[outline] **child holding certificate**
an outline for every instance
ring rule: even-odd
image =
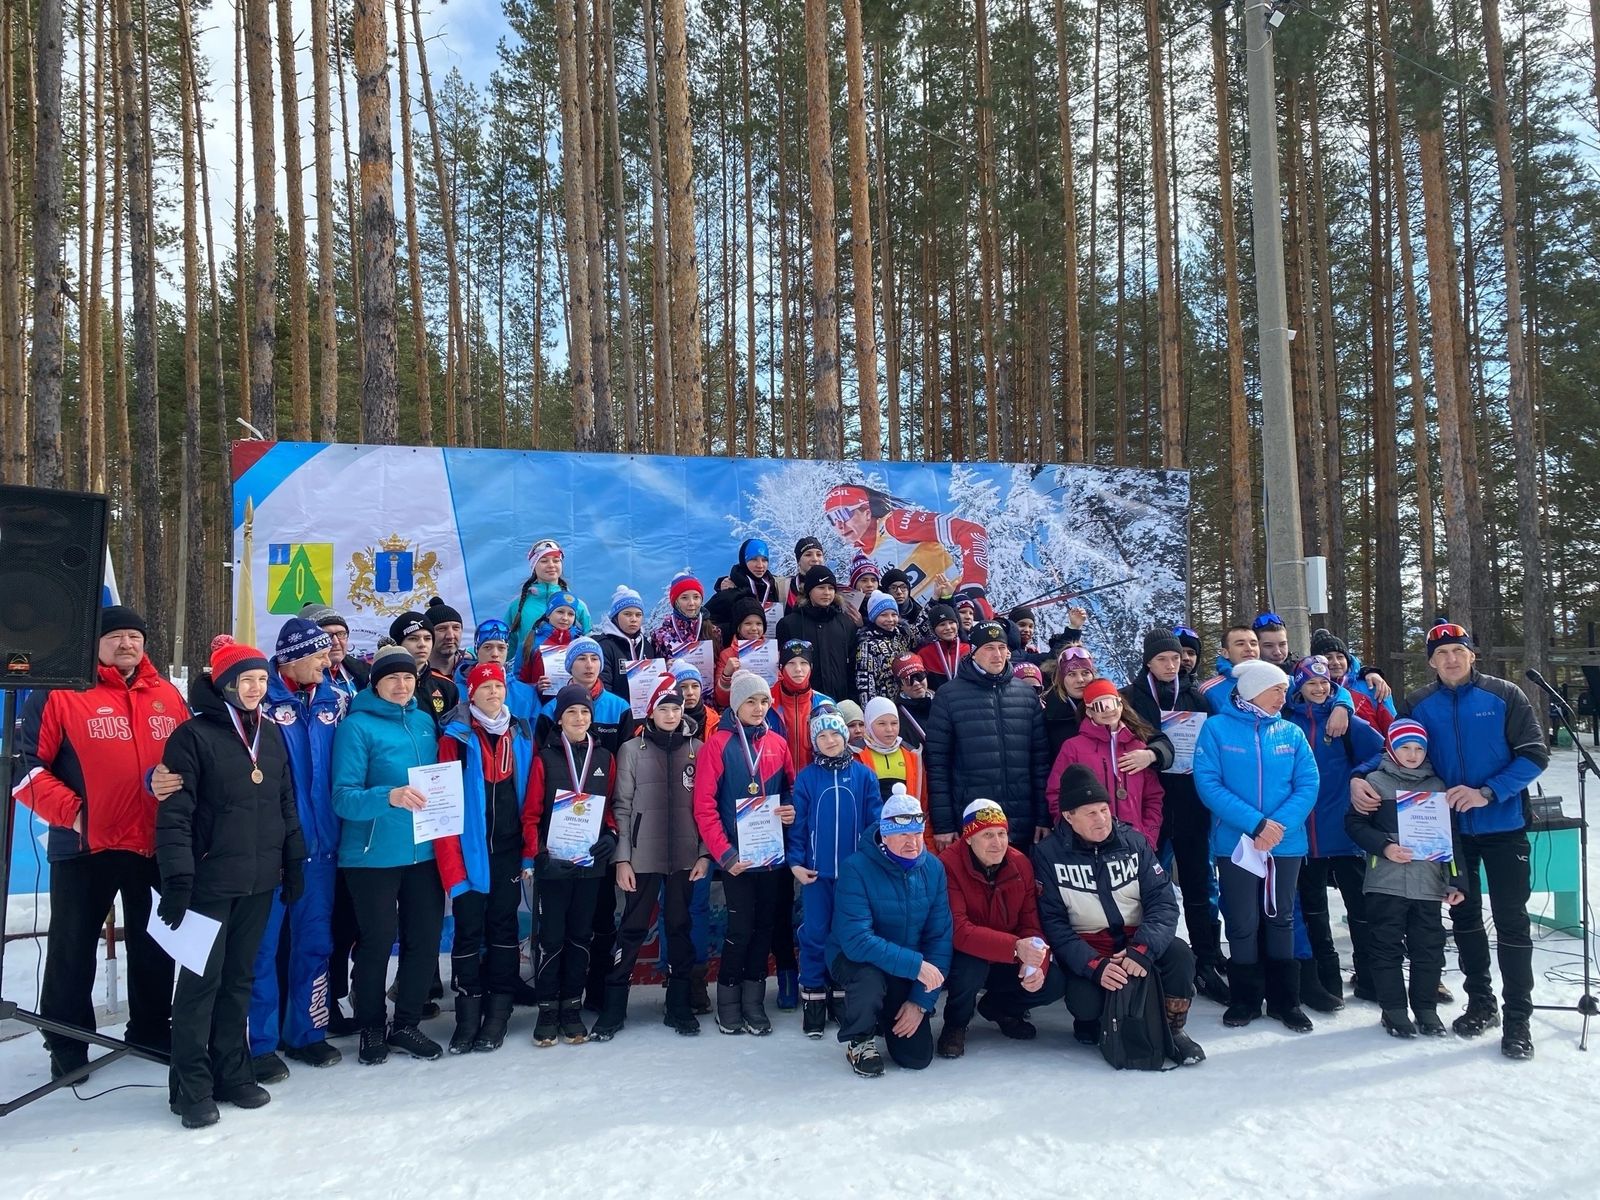
[[[717,661],[717,676],[714,692],[715,699],[725,706],[728,701],[728,688],[735,674],[742,669],[738,643],[768,638],[768,625],[765,609],[759,601],[751,596],[739,596],[732,602],[729,644],[721,651]]]
[[[730,683],[730,705],[717,731],[709,737],[696,769],[693,810],[700,835],[722,876],[728,923],[721,954],[715,1009],[718,1029],[725,1034],[769,1034],[772,1027],[764,1009],[768,956],[786,872],[781,826],[793,822],[794,810],[787,800],[794,775],[787,744],[765,721],[772,699],[767,683],[753,673],[741,672]]]
[[[581,1014],[597,900],[602,884],[609,886],[612,859],[618,840],[610,799],[614,774],[612,756],[589,732],[592,719],[591,698],[584,686],[570,683],[556,695],[553,713],[558,733],[548,738],[533,763],[522,820],[524,875],[538,883],[540,961],[534,984],[539,1010],[534,1037],[536,1046],[553,1047],[558,1037],[570,1044],[582,1044],[589,1035]]]
[[[580,603],[570,592],[559,591],[551,594],[544,614],[530,632],[522,649],[518,674],[522,682],[532,685],[543,696],[552,695],[554,690],[546,676],[543,650],[568,645],[581,634],[576,628]]]
[[[1381,806],[1369,814],[1349,808],[1344,821],[1351,838],[1370,855],[1364,883],[1370,967],[1385,1030],[1393,1037],[1444,1036],[1446,1030],[1436,1011],[1438,986],[1444,963],[1445,934],[1439,901],[1460,904],[1464,895],[1456,884],[1454,861],[1428,860],[1402,842],[1398,798],[1447,792],[1427,758],[1428,734],[1419,722],[1405,717],[1392,722],[1385,736],[1385,755],[1379,768],[1366,775],[1366,782],[1380,794]],[[1410,957],[1409,1015],[1407,1011],[1407,987],[1401,966]],[[1443,816],[1448,830],[1448,810]]]
[[[786,833],[786,864],[802,888],[803,921],[799,930],[799,982],[803,1011],[803,1032],[809,1038],[821,1038],[826,1025],[828,990],[825,948],[832,922],[834,885],[841,863],[856,851],[863,831],[875,825],[883,802],[877,778],[869,768],[851,757],[845,723],[837,713],[821,712],[808,722],[814,760],[797,774],[793,792],[794,818]]]

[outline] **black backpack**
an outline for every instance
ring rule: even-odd
[[[1172,1068],[1175,1049],[1166,1020],[1164,995],[1158,978],[1151,972],[1143,976],[1130,978],[1123,987],[1107,995],[1102,1013],[1100,1049],[1107,1062],[1116,1069],[1160,1071]]]

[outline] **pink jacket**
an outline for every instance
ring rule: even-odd
[[[1052,822],[1059,819],[1059,793],[1062,774],[1070,764],[1081,764],[1094,773],[1110,794],[1113,816],[1130,824],[1144,834],[1154,847],[1160,835],[1164,795],[1158,773],[1152,766],[1133,774],[1121,773],[1120,780],[1114,769],[1115,760],[1129,752],[1148,748],[1124,725],[1117,729],[1114,746],[1112,735],[1106,727],[1086,719],[1075,736],[1063,743],[1051,771],[1047,786],[1047,802]],[[1125,798],[1118,799],[1118,786],[1126,790]]]

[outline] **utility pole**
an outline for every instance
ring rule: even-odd
[[[1262,397],[1262,466],[1265,498],[1269,596],[1272,607],[1284,620],[1291,648],[1303,652],[1309,643],[1309,623],[1300,522],[1299,473],[1296,451],[1282,241],[1274,62],[1267,0],[1243,0],[1247,59],[1248,130],[1252,188],[1254,259],[1260,342],[1259,354]]]

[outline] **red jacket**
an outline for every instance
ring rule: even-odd
[[[954,950],[994,963],[1016,962],[1016,942],[1019,938],[1043,936],[1038,916],[1036,878],[1027,856],[1010,846],[993,882],[980,869],[965,839],[959,838],[939,855],[945,869],[954,933]]]
[[[1113,761],[1130,752],[1148,748],[1126,725],[1119,726],[1113,749],[1111,731],[1093,720],[1085,719],[1076,735],[1063,743],[1050,774],[1046,790],[1046,798],[1052,823],[1059,818],[1059,798],[1060,780],[1067,766],[1075,763],[1083,765],[1093,772],[1110,794],[1113,817],[1135,826],[1155,846],[1159,841],[1165,792],[1153,765],[1133,774],[1123,773],[1119,777],[1113,770]],[[1126,790],[1126,797],[1119,798],[1117,793],[1119,786]]]
[[[954,677],[954,669],[946,670],[953,663],[958,666],[961,660],[971,653],[971,647],[969,643],[957,641],[953,652],[948,644],[940,642],[936,639],[920,648],[917,653],[930,677],[930,681],[936,680],[941,682]]]
[[[53,862],[103,850],[128,850],[147,856],[154,855],[157,802],[144,785],[147,773],[161,762],[167,738],[190,714],[180,692],[144,657],[128,683],[115,667],[98,666],[99,682],[87,692],[39,691],[31,695],[24,711],[21,750],[22,773],[11,794],[49,824],[48,857]],[[81,814],[83,834],[72,829]]]

